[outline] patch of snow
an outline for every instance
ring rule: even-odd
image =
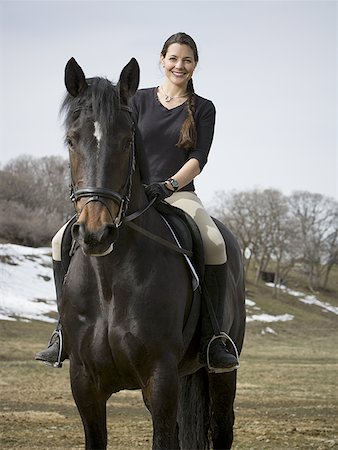
[[[286,291],[286,293],[292,296],[299,297],[301,297],[305,295],[305,294],[299,291],[294,291],[296,290],[289,289],[284,286],[281,286],[281,289],[285,291]]]
[[[255,302],[251,300],[247,299],[246,299],[245,303],[248,309],[247,312],[247,316],[246,321],[247,323],[255,321],[263,322],[267,322],[267,323],[271,322],[286,321],[291,320],[295,317],[294,316],[287,314],[274,316],[274,315],[264,313],[258,314],[251,314],[253,310],[257,311],[261,311],[261,308],[257,306]],[[272,332],[274,332],[271,328],[267,327],[266,326],[266,330],[272,330]],[[251,312],[250,310],[251,307]]]
[[[257,321],[269,323],[270,322],[274,322],[283,321],[281,322],[289,321],[294,319],[294,316],[289,314],[277,315],[276,316],[268,314],[262,313],[263,314],[258,314],[247,317],[247,322]]]
[[[277,335],[276,331],[274,330],[270,327],[265,327],[265,329],[262,329],[261,334],[263,335],[268,334],[272,334]]]
[[[279,289],[292,296],[298,297],[299,301],[306,304],[313,305],[320,307],[325,312],[331,312],[337,315],[338,315],[338,307],[334,306],[333,306],[327,302],[323,302],[318,299],[313,295],[307,295],[304,293],[290,289],[288,289],[285,285],[281,285],[280,284]],[[274,283],[266,283],[266,285],[270,287],[274,287]]]
[[[41,248],[34,248],[10,244],[0,244],[0,320],[12,320],[19,319],[38,320],[48,322],[55,322],[55,319],[48,317],[49,312],[57,312],[55,291],[51,263],[51,249],[47,247]]]
[[[245,302],[246,306],[255,306],[256,304],[255,302],[249,299],[246,299]]]
[[[319,300],[314,296],[306,296],[305,298],[301,298],[298,300],[306,304],[309,304],[318,306],[322,308],[322,310],[334,313],[334,314],[338,315],[338,307],[333,306],[326,302],[323,302]]]

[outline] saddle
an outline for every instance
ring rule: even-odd
[[[155,208],[161,215],[169,225],[182,248],[190,251],[192,255],[189,259],[193,267],[191,268],[193,277],[194,277],[194,270],[198,276],[199,284],[201,284],[204,277],[205,262],[204,261],[204,252],[202,240],[200,232],[194,220],[186,213],[181,209],[171,205],[168,203],[163,201],[154,205]],[[194,287],[194,291],[197,288],[196,283],[193,283]]]

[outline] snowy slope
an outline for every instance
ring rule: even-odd
[[[33,248],[10,244],[0,245],[0,320],[14,320],[19,319],[38,320],[48,322],[55,322],[53,318],[48,317],[48,313],[57,311],[52,269],[51,262],[51,248]]]
[[[0,320],[38,320],[48,322],[56,322],[48,314],[57,311],[52,269],[51,248],[33,248],[10,244],[0,244]],[[269,323],[293,320],[294,316],[290,314],[274,315],[264,313],[252,300],[246,299],[247,313],[247,322],[257,321],[264,323]],[[293,291],[282,286],[281,289],[294,296],[300,301],[313,307],[318,307],[327,312],[338,315],[338,307],[320,301],[313,296],[309,296],[297,291]]]

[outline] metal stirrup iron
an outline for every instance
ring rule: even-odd
[[[207,307],[210,319],[214,333],[214,336],[210,340],[207,347],[206,354],[207,361],[207,365],[209,372],[214,373],[230,372],[239,368],[240,367],[238,350],[235,343],[228,334],[220,330],[219,324],[211,301],[208,291],[204,283],[202,283],[202,290],[203,294]],[[217,339],[224,339],[230,341],[234,349],[237,362],[236,366],[228,368],[215,368],[210,365],[210,359],[209,355],[212,342]]]
[[[62,360],[61,362],[63,347],[63,339],[62,330],[59,329],[54,331],[50,339],[50,343],[51,343],[54,336],[56,335],[58,336],[59,344],[58,348],[59,346],[57,361],[51,365],[53,366],[51,367],[58,368],[62,368]]]

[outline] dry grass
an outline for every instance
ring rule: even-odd
[[[285,295],[274,301],[268,291],[249,285],[251,296],[264,311],[274,313],[287,312],[295,315],[294,321],[271,325],[277,334],[260,334],[265,325],[254,322],[249,324],[238,377],[238,390],[236,402],[236,421],[234,449],[242,450],[251,449],[338,449],[338,394],[337,390],[338,356],[338,317],[313,306],[305,305]],[[32,356],[43,346],[51,331],[50,325],[38,322],[29,323],[0,321],[0,360],[1,418],[0,441],[2,449],[81,449],[84,441],[81,422],[70,392],[67,362],[62,370],[53,370],[34,361]],[[132,449],[149,450],[151,446],[151,420],[139,393],[123,391],[110,399],[108,406],[109,449]]]

